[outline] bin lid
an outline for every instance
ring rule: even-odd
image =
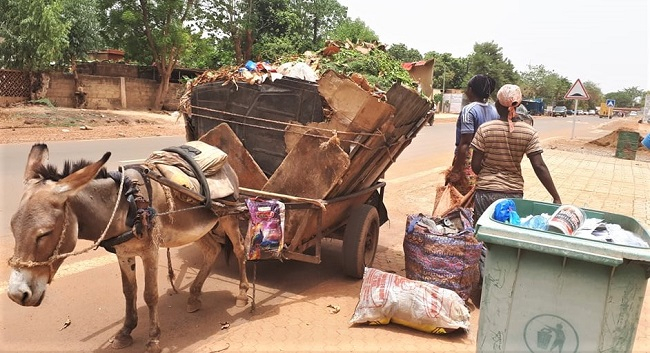
[[[640,261],[650,264],[650,248],[643,248],[617,244],[571,236],[549,231],[545,231],[507,224],[497,221],[493,217],[494,209],[499,200],[489,207],[478,220],[476,228],[476,234],[478,239],[485,242],[521,249],[530,250],[612,266],[618,266],[626,260]],[[616,224],[640,237],[644,241],[650,245],[650,235],[647,229],[631,217],[610,213],[582,208],[588,218],[599,218],[608,223]],[[560,205],[523,199],[514,199],[516,209],[521,218],[544,213],[552,214]]]

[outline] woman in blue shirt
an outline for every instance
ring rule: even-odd
[[[494,106],[487,103],[488,98],[494,91],[496,87],[496,80],[486,75],[479,74],[472,77],[469,81],[465,93],[470,102],[461,109],[456,125],[456,146],[454,159],[451,167],[446,177],[446,184],[451,184],[463,195],[467,194],[475,183],[476,176],[471,169],[471,152],[470,145],[476,131],[482,123],[500,118]]]

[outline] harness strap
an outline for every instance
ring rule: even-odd
[[[194,173],[194,175],[198,181],[201,187],[202,196],[204,197],[204,206],[208,209],[212,209],[212,203],[210,191],[208,183],[203,172],[201,168],[194,159],[191,154],[195,155],[201,152],[201,151],[197,149],[190,146],[183,146],[177,147],[176,146],[172,147],[164,148],[163,151],[172,152],[176,153],[187,162],[192,169]]]
[[[115,237],[101,241],[98,245],[102,247],[107,251],[112,253],[116,253],[114,246],[127,242],[135,237],[133,230],[130,230]]]
[[[140,191],[139,185],[126,176],[125,177],[128,188],[124,193],[127,202],[129,206],[125,222],[126,226],[135,231],[131,234],[141,238],[145,230],[151,230],[156,212],[150,205],[153,196],[152,192],[152,188],[150,180],[146,175],[146,168],[140,165],[132,164],[124,167],[120,166],[118,171],[113,172],[109,172],[110,177],[117,182],[122,175],[129,169],[134,170],[139,173],[147,190],[148,195],[150,200],[148,201],[143,197]]]

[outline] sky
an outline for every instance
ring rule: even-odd
[[[573,83],[578,79],[596,83],[604,94],[634,87],[650,92],[649,0],[441,0],[413,0],[404,2],[392,0],[338,0],[340,4],[348,8],[348,16],[353,19],[359,18],[378,35],[381,42],[387,45],[401,43],[418,50],[422,54],[431,51],[451,53],[455,57],[464,57],[472,53],[474,44],[493,41],[501,47],[504,58],[509,59],[517,71],[527,71],[529,65],[543,65],[547,70],[556,72]]]

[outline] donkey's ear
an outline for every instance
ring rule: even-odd
[[[24,174],[24,182],[27,182],[38,177],[38,171],[42,166],[46,164],[49,159],[49,153],[48,148],[46,144],[34,144],[28,156],[27,162]]]
[[[93,180],[100,170],[108,160],[111,154],[110,152],[106,152],[100,160],[74,172],[58,182],[57,183],[53,191],[56,193],[63,193],[76,192],[92,180]]]

